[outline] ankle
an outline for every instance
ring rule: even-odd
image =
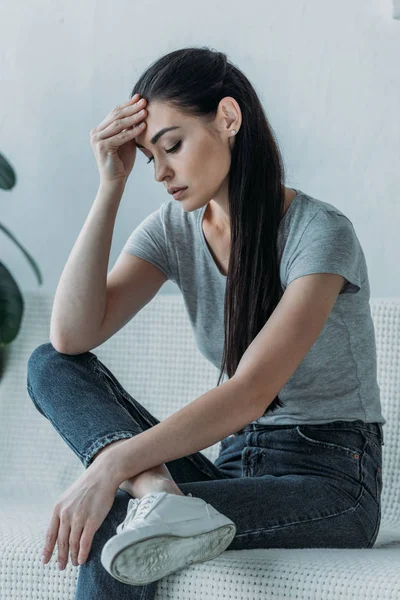
[[[133,485],[128,481],[130,480],[127,480],[125,481],[119,485],[119,489],[120,489],[128,493],[133,497],[135,497],[133,491]]]
[[[178,487],[174,481],[168,480],[158,479],[160,480],[154,480],[150,483],[149,481],[146,485],[135,487],[135,496],[139,498],[139,499],[146,495],[150,493],[155,493],[166,492],[171,494],[180,495],[184,496],[185,495]]]

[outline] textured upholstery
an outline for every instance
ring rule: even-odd
[[[380,531],[373,549],[260,549],[225,552],[214,560],[191,566],[158,582],[157,599],[204,599],[219,597],[231,600],[256,599],[296,599],[301,600],[392,599],[400,597],[400,299],[371,298],[371,309],[376,334],[378,361],[378,379],[384,416],[387,422],[384,426],[382,516]],[[25,312],[19,335],[9,348],[0,389],[0,600],[74,600],[78,570],[69,563],[63,572],[56,569],[56,551],[48,565],[40,565],[40,553],[54,503],[83,471],[83,465],[46,419],[36,411],[26,390],[27,360],[37,346],[48,341],[53,296],[40,291],[25,293]],[[216,385],[219,373],[201,354],[196,346],[181,296],[159,294],[126,326],[93,352],[108,366],[128,392],[143,404],[161,421]],[[212,461],[217,456],[217,444],[203,451]]]

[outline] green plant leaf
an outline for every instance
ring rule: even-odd
[[[4,156],[0,152],[0,188],[6,190],[11,190],[15,186],[16,182],[16,176],[15,172],[9,163]]]
[[[32,267],[34,271],[40,286],[43,282],[40,270],[33,258],[30,255],[7,228],[0,223],[0,230],[3,230],[15,243],[20,249],[23,253]]]
[[[22,295],[16,282],[9,271],[4,264],[0,262],[0,348],[3,348],[12,342],[17,336],[20,329],[24,308],[24,300]]]

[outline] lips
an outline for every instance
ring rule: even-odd
[[[186,187],[174,187],[169,190],[168,191],[169,194],[173,194],[184,189],[187,189],[187,185]]]

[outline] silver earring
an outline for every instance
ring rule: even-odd
[[[235,130],[231,130],[231,134],[234,135],[236,134],[236,131]]]

